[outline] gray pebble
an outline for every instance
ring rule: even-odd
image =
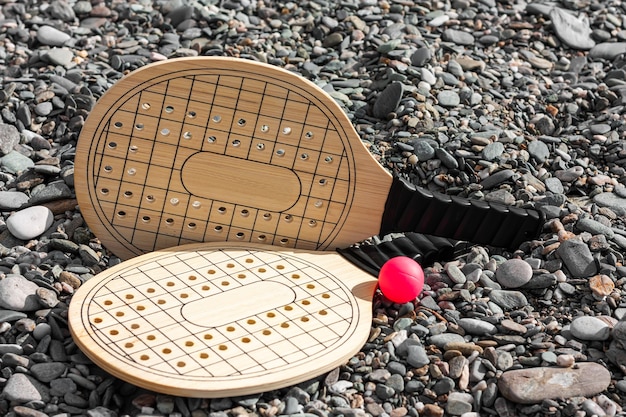
[[[425,47],[417,48],[414,53],[410,56],[411,64],[417,67],[420,67],[426,64],[431,58],[431,52],[429,48]]]
[[[25,403],[33,401],[39,401],[48,402],[50,399],[49,391],[48,387],[30,376],[20,373],[16,373],[9,378],[1,394],[8,400],[20,403]]]
[[[461,318],[457,323],[464,329],[466,333],[474,335],[489,335],[497,333],[497,328],[492,324],[488,322],[479,319],[471,318]]]
[[[408,364],[416,368],[419,368],[423,366],[429,364],[430,360],[423,346],[417,345],[407,346],[407,360]]]
[[[532,267],[528,263],[521,259],[509,259],[501,264],[496,271],[496,279],[501,286],[505,288],[517,288],[522,286],[530,281],[533,275]]]
[[[8,172],[14,174],[20,173],[29,168],[34,167],[34,162],[29,158],[16,151],[12,151],[0,158],[0,167],[4,168]]]
[[[61,46],[67,43],[71,39],[70,35],[55,28],[51,26],[43,25],[38,28],[36,36],[38,41],[45,45],[52,46]]]
[[[419,161],[427,161],[431,159],[435,156],[435,151],[429,143],[425,141],[417,141],[414,146],[414,150],[415,154],[418,158]]]
[[[550,152],[547,146],[543,141],[539,140],[535,140],[533,141],[529,141],[528,146],[528,151],[533,158],[540,164],[543,164],[550,156]]]
[[[588,218],[580,218],[576,224],[576,227],[582,231],[585,231],[595,235],[600,234],[604,235],[607,239],[611,239],[614,237],[614,233],[612,229],[595,220]]]
[[[460,103],[460,99],[459,95],[455,91],[449,90],[443,90],[437,94],[437,99],[438,103],[442,106],[447,107],[457,107]]]
[[[582,316],[574,319],[570,326],[570,330],[573,336],[579,339],[587,341],[602,341],[606,340],[610,337],[611,329],[606,322],[595,317],[589,316]]]
[[[525,306],[528,305],[528,301],[526,297],[523,293],[519,291],[505,290],[495,290],[495,289],[490,292],[490,300],[494,303],[500,307],[505,311],[516,310]]]
[[[0,191],[0,210],[15,210],[19,209],[23,206],[28,202],[29,198],[25,193],[17,191]]]
[[[388,115],[396,109],[399,104],[403,94],[403,87],[401,82],[392,82],[382,91],[374,103],[373,112],[374,117],[381,119],[386,119]]]
[[[504,151],[504,145],[500,142],[493,142],[488,145],[483,149],[482,154],[483,158],[488,161],[494,161],[502,155]]]
[[[573,277],[579,278],[584,277],[589,277],[596,274],[598,270],[588,246],[583,242],[576,239],[570,239],[561,243],[557,251],[558,256],[561,258]]]
[[[40,307],[36,294],[36,290],[40,287],[34,283],[19,275],[9,275],[0,280],[0,307],[21,312],[38,310]]]
[[[47,363],[40,363],[32,365],[30,369],[32,375],[40,381],[46,383],[48,383],[60,376],[64,374],[67,368],[65,364],[58,362],[49,362]]]
[[[475,41],[474,37],[471,33],[459,30],[453,29],[446,29],[442,34],[442,39],[447,42],[452,42],[459,45],[473,45]]]
[[[20,134],[17,128],[10,124],[0,123],[0,154],[5,155],[13,151],[15,146],[19,144],[20,140]]]

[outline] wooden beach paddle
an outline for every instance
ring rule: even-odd
[[[371,301],[376,287],[376,278],[353,265],[336,252],[310,251],[247,243],[222,242],[184,245],[143,255],[114,266],[86,282],[73,296],[68,315],[70,330],[77,345],[98,366],[120,379],[157,392],[190,397],[227,397],[267,391],[295,384],[327,372],[346,362],[360,349],[369,337],[372,317]]]
[[[394,231],[417,232],[513,249],[536,234],[544,224],[540,212],[430,192],[391,175],[370,154],[338,104],[320,88],[294,73],[269,65],[235,58],[202,57],[171,60],[148,65],[122,78],[100,98],[81,131],[75,159],[76,196],[86,222],[106,247],[123,259],[190,242],[225,241],[272,244],[286,248],[329,249],[346,246],[369,237]]]

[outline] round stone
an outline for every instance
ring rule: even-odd
[[[43,233],[52,225],[54,218],[52,211],[44,206],[34,206],[19,211],[13,214],[5,221],[8,229],[12,235],[19,239],[28,240],[35,238]]]
[[[529,263],[521,259],[508,259],[500,265],[496,271],[496,279],[499,284],[506,288],[518,288],[529,282],[533,274],[532,268]]]

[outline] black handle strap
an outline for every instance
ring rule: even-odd
[[[463,198],[430,191],[412,184],[395,175],[386,204],[381,225],[381,236],[393,232],[417,232],[485,245],[516,250],[520,244],[537,236],[546,221],[542,212],[482,201]]]
[[[472,246],[465,242],[461,242],[439,237],[423,235],[416,233],[406,233],[399,236],[394,236],[393,239],[380,241],[380,240],[369,241],[336,250],[349,261],[372,275],[377,276],[380,269],[387,260],[397,256],[406,256],[415,260],[423,267],[430,266],[436,261],[450,260],[468,250]]]

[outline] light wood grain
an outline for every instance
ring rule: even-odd
[[[296,74],[273,66],[232,58],[203,57],[171,60],[146,66],[121,79],[98,100],[82,130],[77,147],[75,178],[78,202],[86,222],[106,247],[124,259],[155,250],[191,242],[228,241],[274,244],[285,248],[330,249],[349,245],[379,232],[380,220],[392,178],[373,158],[361,142],[350,121],[332,98],[314,84]]]
[[[224,397],[250,394],[289,386],[325,373],[348,361],[365,343],[371,327],[372,309],[371,302],[376,286],[376,279],[351,264],[334,252],[287,250],[265,245],[228,243],[202,243],[167,249],[137,257],[109,269],[86,282],[73,297],[68,316],[71,333],[77,345],[98,366],[120,379],[157,392],[190,397]]]

